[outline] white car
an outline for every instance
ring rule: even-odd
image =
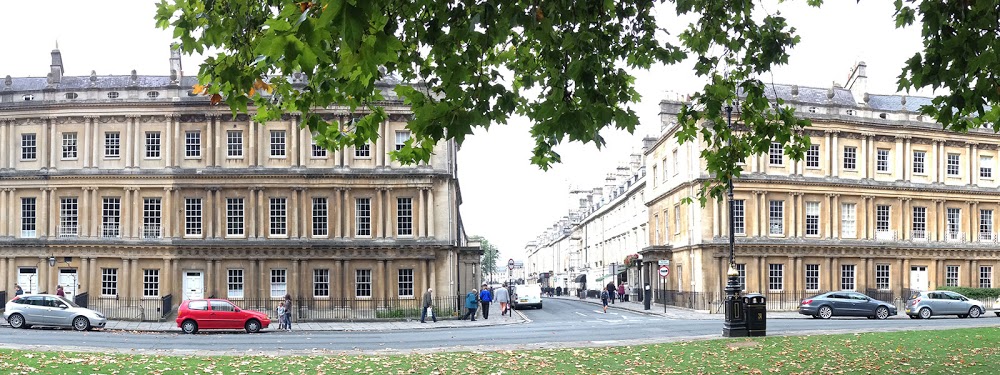
[[[998,318],[999,316],[1000,318],[1000,297],[998,297],[995,302],[994,305],[994,312]]]
[[[529,284],[525,285],[515,285],[512,300],[514,310],[515,309],[520,309],[524,307],[535,307],[539,309],[542,309],[541,290],[539,284]]]

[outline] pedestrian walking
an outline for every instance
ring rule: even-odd
[[[279,320],[279,325],[278,330],[282,330],[286,329],[285,322],[286,309],[284,303],[285,302],[280,302],[276,310],[276,315],[278,322]]]
[[[619,302],[626,302],[624,301],[625,291],[625,287],[624,283],[619,283],[617,290],[618,298],[619,298]]]
[[[611,304],[614,304],[614,300],[616,292],[617,289],[612,281],[607,284],[606,288],[605,288],[608,293]]]
[[[425,319],[427,315],[431,316],[433,322],[436,322],[436,316],[433,311],[433,304],[432,289],[428,288],[426,292],[423,295],[423,299],[421,316],[420,321],[421,323],[425,323]]]
[[[65,293],[63,288],[61,285],[57,285],[56,294],[58,296],[65,297]]]
[[[291,331],[292,327],[292,300],[290,294],[286,294],[284,297],[285,309],[286,309],[284,317],[285,317],[285,326],[286,330]]]
[[[502,287],[495,290],[494,300],[499,303],[502,317],[508,312],[509,300],[509,293],[505,282]]]
[[[466,296],[465,302],[465,306],[468,310],[466,314],[460,319],[464,320],[471,317],[470,321],[475,321],[477,306],[478,308],[478,302],[477,300],[478,292],[476,289],[472,289]]]
[[[15,295],[18,296],[23,295],[24,293],[24,292],[20,286],[19,284],[15,284]]]
[[[610,295],[606,289],[601,291],[601,295],[600,295],[603,307],[604,313],[607,313],[608,304],[610,296]]]
[[[479,299],[482,307],[482,315],[484,320],[488,319],[490,302],[491,303],[493,299],[492,292],[485,282],[482,286],[482,290],[479,295]]]

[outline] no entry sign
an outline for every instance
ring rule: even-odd
[[[665,265],[661,265],[663,266],[660,266],[658,272],[660,276],[666,278],[669,274],[669,266]]]

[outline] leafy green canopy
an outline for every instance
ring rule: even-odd
[[[378,125],[387,119],[384,98],[376,83],[391,75],[403,79],[394,89],[414,111],[408,125],[413,137],[391,156],[404,163],[428,160],[437,140],[452,139],[459,143],[476,128],[505,123],[512,114],[524,115],[533,123],[529,131],[536,142],[530,162],[544,169],[561,160],[553,147],[567,140],[604,146],[601,131],[609,127],[633,131],[639,119],[629,105],[640,100],[628,69],[647,69],[656,64],[672,65],[688,57],[695,61],[694,73],[708,83],[679,114],[681,143],[701,138],[706,145],[702,155],[715,179],[706,183],[700,198],[720,197],[726,182],[742,173],[737,161],[766,151],[772,142],[782,143],[788,156],[800,160],[809,143],[802,130],[810,124],[780,100],[767,100],[767,87],[758,77],[787,62],[790,51],[800,40],[781,14],[768,14],[756,0],[510,0],[410,0],[163,0],[158,6],[156,21],[161,28],[172,28],[183,52],[219,51],[202,63],[197,91],[242,113],[253,105],[257,121],[273,120],[286,112],[302,113],[302,124],[316,133],[317,144],[331,149],[371,142],[378,137]],[[904,27],[921,18],[925,48],[908,61],[899,78],[899,89],[942,88],[951,93],[938,98],[920,111],[936,118],[945,128],[961,131],[985,125],[999,131],[998,36],[998,1],[896,0],[896,26]],[[677,14],[695,18],[679,36],[677,45],[665,41],[668,32],[656,23],[654,9],[666,9],[672,3]],[[312,112],[336,104],[365,115],[350,126],[322,120]],[[726,106],[739,101],[739,113],[728,126]],[[295,72],[306,75],[304,86],[289,81]],[[806,0],[809,5],[821,6],[823,0]]]

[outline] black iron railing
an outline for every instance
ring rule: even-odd
[[[87,292],[83,292],[85,293],[80,293],[75,296],[74,297],[74,302],[78,305],[82,307],[87,308],[89,305],[89,296]]]
[[[0,291],[0,311],[4,311],[7,300],[7,292],[5,291]]]
[[[102,313],[107,319],[114,320],[151,321],[162,321],[169,315],[172,308],[169,301],[173,298],[170,295],[163,297],[130,298],[114,297],[100,297],[87,300],[88,308]]]

